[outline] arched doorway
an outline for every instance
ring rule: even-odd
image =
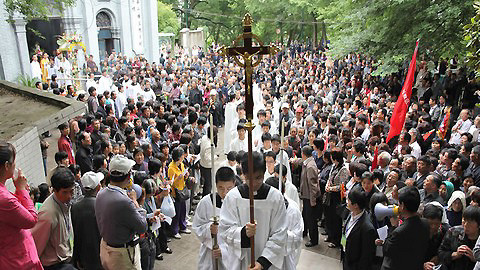
[[[108,13],[104,11],[100,11],[96,17],[96,23],[98,30],[98,38],[99,48],[100,60],[107,58],[112,52],[115,48],[115,39],[112,34],[112,18]]]

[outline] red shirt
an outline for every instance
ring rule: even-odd
[[[59,139],[58,142],[58,151],[63,151],[67,153],[68,155],[70,165],[71,164],[75,164],[75,157],[73,152],[72,143],[69,137],[65,136],[62,135]]]

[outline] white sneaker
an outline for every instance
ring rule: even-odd
[[[191,227],[192,226],[192,222],[188,221],[186,223],[188,227]]]
[[[181,239],[181,235],[178,233],[173,236],[175,239]]]
[[[180,230],[180,233],[187,234],[191,234],[191,231],[188,229],[184,229],[186,230]]]

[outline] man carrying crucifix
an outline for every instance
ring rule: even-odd
[[[286,210],[283,197],[280,191],[264,183],[264,174],[266,167],[264,159],[262,154],[258,152],[253,152],[253,186],[250,187],[248,176],[248,162],[245,157],[241,165],[243,173],[247,178],[246,184],[241,185],[231,190],[227,195],[223,203],[220,213],[220,219],[219,234],[223,241],[227,245],[228,253],[225,263],[232,269],[282,269],[284,257],[285,244],[287,240],[287,231]],[[255,224],[250,224],[249,201],[249,188],[253,189],[254,197]],[[255,241],[255,267],[251,268],[250,255],[250,237],[254,237]]]

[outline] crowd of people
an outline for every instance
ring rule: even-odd
[[[25,177],[15,170],[15,149],[7,142],[0,145],[0,269],[153,269],[155,261],[174,252],[169,246],[170,239],[194,232],[201,242],[198,269],[212,269],[214,257],[220,269],[246,269],[250,264],[250,238],[255,237],[255,269],[296,269],[302,247],[303,238],[307,237],[305,247],[313,247],[324,241],[332,248],[341,248],[343,269],[480,269],[480,245],[477,241],[480,231],[480,117],[475,107],[478,86],[456,59],[435,61],[419,60],[412,97],[401,134],[386,142],[394,106],[401,91],[405,70],[389,76],[373,76],[376,60],[354,53],[334,61],[324,52],[294,43],[275,56],[262,59],[254,74],[254,127],[252,131],[254,175],[250,186],[247,157],[248,150],[243,70],[232,61],[222,57],[213,49],[190,57],[186,55],[162,56],[158,63],[149,63],[141,57],[129,59],[115,52],[103,61],[99,69],[91,57],[86,63],[88,93],[76,94],[71,85],[58,85],[53,78],[37,87],[42,91],[49,90],[86,103],[88,113],[59,126],[60,136],[55,160],[58,166],[47,173],[46,183],[29,189]],[[255,223],[249,223],[249,188],[255,191]],[[17,193],[9,193],[3,183],[13,177]],[[226,161],[210,153],[213,145],[226,155]],[[211,221],[216,205],[219,224]],[[212,238],[218,238],[218,248],[212,244]],[[219,192],[212,195],[213,184]]]

